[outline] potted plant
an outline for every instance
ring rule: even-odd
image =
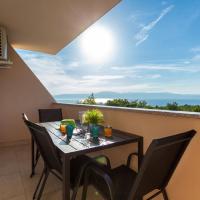
[[[104,119],[103,113],[100,110],[96,109],[91,109],[93,110],[89,110],[84,113],[83,118],[83,122],[89,125],[90,131],[92,135],[93,138],[98,138],[100,130],[100,126],[98,125],[101,125],[103,123]]]

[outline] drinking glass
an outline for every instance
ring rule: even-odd
[[[85,112],[86,111],[79,111],[78,114],[81,127],[83,124],[83,116]]]
[[[78,113],[80,125],[80,128],[82,133],[86,133],[88,128],[86,127],[88,126],[84,125],[84,120],[83,116],[85,112],[86,111],[79,111]]]
[[[66,126],[67,130],[67,139],[70,140],[71,139],[73,134],[74,126],[70,125],[68,125]]]
[[[112,137],[112,127],[110,126],[105,126],[104,129],[104,133],[105,137]]]

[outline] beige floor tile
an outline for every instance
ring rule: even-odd
[[[19,168],[16,158],[14,150],[13,151],[12,147],[8,147],[10,148],[1,148],[0,151],[0,176],[3,175],[8,175],[13,173],[17,173],[19,172]]]
[[[15,146],[6,148],[0,148],[0,200],[31,200],[37,184],[41,175],[43,167],[43,162],[41,158],[36,169],[36,175],[32,178],[30,178],[31,166],[31,162],[30,145],[23,145],[19,146]],[[41,200],[62,200],[62,182],[55,177],[54,175],[50,175],[47,181]],[[103,199],[91,186],[88,191],[88,200],[103,200]],[[80,188],[77,196],[77,200],[81,200],[82,189]]]
[[[17,196],[13,198],[9,199],[10,200],[26,200],[26,197],[23,195],[19,196]]]
[[[28,173],[28,176],[24,175],[21,175],[22,179],[23,186],[25,190],[25,194],[28,199],[31,199],[35,190],[36,186],[38,183],[41,173],[39,174],[37,173],[36,175],[31,178],[30,178]],[[55,176],[50,174],[47,180],[47,182],[44,189],[43,193],[44,195],[58,190],[61,189],[62,186],[60,180],[58,180]]]
[[[62,200],[62,190],[60,189],[58,190],[56,190],[52,192],[47,192],[49,193],[44,194],[42,199],[45,200]]]
[[[9,174],[11,175],[0,176],[0,200],[6,200],[11,199],[15,197],[17,197],[21,195],[23,196],[24,194],[24,189],[22,183],[21,178],[19,174]]]
[[[51,192],[47,192],[49,193],[44,194],[42,199],[47,200],[62,200],[62,190],[60,190],[62,189],[58,190]],[[88,190],[87,200],[103,200],[103,198],[97,193],[93,187],[89,187]],[[77,199],[76,197],[77,200],[81,200],[82,190],[82,188],[80,188],[77,195]],[[71,193],[72,195],[72,190]]]
[[[15,153],[16,161],[19,167],[19,171],[24,174],[27,175],[29,174],[30,176],[31,168],[31,152],[29,147],[28,149],[28,145],[24,145],[24,147],[15,147],[15,151],[14,151]]]

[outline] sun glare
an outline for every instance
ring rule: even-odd
[[[103,62],[107,61],[113,52],[114,48],[113,39],[111,32],[105,28],[100,26],[93,26],[84,32],[81,39],[81,46],[83,54],[90,60],[88,61],[97,62]]]

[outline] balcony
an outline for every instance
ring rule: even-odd
[[[25,1],[20,1],[22,6],[11,5],[5,1],[0,5],[0,23],[5,24],[8,28],[9,39],[8,55],[13,64],[10,68],[0,69],[0,89],[1,93],[0,98],[1,113],[0,118],[0,200],[27,200],[32,199],[32,195],[42,170],[42,164],[41,160],[36,170],[37,174],[34,178],[30,179],[30,136],[21,118],[21,113],[25,112],[32,121],[38,122],[38,114],[37,110],[40,108],[62,108],[64,118],[78,118],[78,112],[97,107],[104,113],[106,123],[110,124],[114,128],[144,136],[144,150],[146,150],[152,139],[193,129],[197,131],[196,135],[183,157],[174,174],[167,189],[170,200],[196,200],[200,199],[199,187],[200,185],[200,156],[198,155],[200,148],[200,114],[196,113],[165,111],[111,107],[82,105],[76,104],[64,104],[56,103],[54,99],[16,52],[14,47],[51,53],[57,53],[65,44],[69,42],[101,16],[119,2],[119,0],[104,0],[101,7],[99,1],[87,1],[88,3],[95,2],[93,6],[85,6],[81,0],[76,4],[70,5],[70,13],[63,10],[54,14],[55,6],[51,4],[50,7],[52,10],[47,21],[50,22],[55,21],[60,23],[49,24],[46,27],[46,20],[39,22],[30,6],[28,4],[29,12],[25,6]],[[128,145],[113,148],[96,154],[104,153],[111,159],[111,163],[113,167],[125,162],[129,153],[136,149],[135,145]],[[50,200],[57,200],[62,199],[62,185],[55,177],[51,176],[45,189],[43,199]],[[90,200],[103,199],[93,188],[89,188]],[[28,15],[30,23],[25,24],[20,21]],[[80,17],[76,18],[78,13],[71,11],[76,10],[84,11],[79,13]],[[39,9],[40,18],[43,18],[43,10]],[[79,20],[74,27],[74,19]],[[65,19],[62,14],[68,14]],[[17,17],[10,17],[10,13]],[[66,26],[66,19],[70,19]],[[156,197],[157,200],[162,199],[162,197]],[[27,37],[27,35],[32,35],[32,37]],[[91,13],[90,7],[93,8]],[[17,13],[15,9],[19,9]],[[64,8],[65,6],[59,5]]]
[[[151,111],[140,109],[128,109],[111,107],[96,106],[105,114],[105,121],[115,128],[138,134],[144,136],[144,147],[146,149],[152,139],[188,130],[192,128],[198,131],[200,131],[199,114],[158,111]],[[0,182],[1,186],[1,192],[3,199],[31,199],[32,194],[41,172],[42,162],[37,169],[37,175],[32,179],[29,178],[30,168],[30,145],[27,140],[22,142],[15,142],[15,145],[11,144],[0,148],[0,158],[1,162],[0,166],[1,176]],[[200,162],[199,157],[196,153],[199,148],[199,135],[198,133],[187,150],[171,181],[167,189],[170,199],[179,199],[183,200],[194,199],[198,199],[199,195],[199,178],[200,180],[199,165]],[[126,145],[121,147],[116,147],[109,150],[105,150],[102,152],[97,152],[97,154],[104,153],[111,159],[112,166],[116,166],[125,162],[128,154],[136,148],[134,145]],[[81,111],[89,109],[95,106],[84,105],[52,103],[51,107],[56,108],[62,108],[63,112],[65,118],[71,118],[78,119],[78,111]],[[49,180],[46,188],[44,192],[44,199],[61,199],[61,184],[53,175]],[[102,199],[100,195],[91,187],[89,191],[90,195],[90,199]],[[188,188],[186,190],[182,188]],[[79,194],[79,200],[81,188]],[[158,197],[157,199],[163,199]]]
[[[102,107],[98,107],[105,114],[105,120],[115,128],[124,130],[131,133],[136,133],[143,136],[145,149],[148,146],[152,139],[168,135],[185,131],[193,128],[199,131],[200,127],[199,119],[200,115],[198,114],[167,112],[161,112],[142,110]],[[30,170],[30,146],[29,142],[22,144],[17,144],[0,148],[0,158],[1,162],[0,167],[0,179],[2,199],[31,199],[35,187],[42,169],[42,161],[39,165],[36,176],[31,179],[29,178]],[[194,199],[198,199],[199,195],[199,178],[200,180],[199,165],[200,161],[198,155],[196,155],[199,149],[199,136],[198,133],[185,153],[184,156],[174,174],[167,189],[170,199],[179,199],[183,200]],[[133,144],[120,147],[116,147],[110,150],[105,150],[101,153],[108,155],[112,162],[112,166],[116,166],[125,162],[128,154],[134,150]],[[61,184],[53,175],[49,180],[46,188],[44,192],[44,199],[61,199]],[[65,118],[78,118],[78,111],[90,109],[92,106],[53,103],[52,107],[62,108],[63,112]],[[91,199],[101,199],[100,195],[91,187],[89,191]],[[97,152],[98,155],[101,152]]]
[[[1,162],[0,166],[1,176],[0,182],[2,190],[1,192],[4,196],[3,199],[17,199],[30,198],[41,170],[37,168],[38,176],[32,180],[29,178],[30,162],[30,138],[21,118],[21,113],[26,112],[32,121],[38,121],[38,108],[62,108],[64,116],[64,118],[78,118],[78,112],[88,109],[95,106],[71,104],[58,104],[23,62],[13,49],[9,47],[9,54],[14,64],[11,69],[2,69],[0,75],[2,96],[0,100],[1,110],[0,125],[1,129],[0,142],[1,156],[0,158]],[[101,106],[99,107],[105,115],[105,121],[114,127],[131,133],[135,133],[144,137],[144,148],[146,149],[152,139],[192,129],[200,131],[200,115],[197,113],[147,110],[143,109],[120,108],[112,107],[105,107]],[[199,199],[199,185],[200,175],[199,171],[200,165],[200,160],[197,154],[199,150],[199,133],[198,133],[187,150],[170,183],[167,189],[170,199],[180,200]],[[125,162],[128,154],[136,148],[134,145],[128,145],[123,147],[105,151],[104,153],[108,155],[112,162],[112,167]],[[61,194],[58,181],[52,177],[44,195],[53,197]],[[92,189],[90,194],[95,196],[95,198],[100,198]],[[10,187],[14,189],[10,193]],[[13,185],[20,186],[15,188]]]

